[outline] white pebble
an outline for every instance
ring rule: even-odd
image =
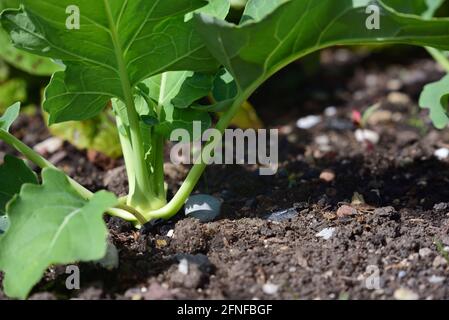
[[[440,160],[443,160],[449,157],[449,149],[447,148],[442,148],[435,150],[434,155],[434,156]]]
[[[320,237],[326,240],[329,240],[333,235],[335,231],[335,228],[326,228],[320,231],[320,232],[316,234],[316,237]]]
[[[186,259],[182,259],[179,264],[178,267],[178,271],[183,274],[186,275],[188,274],[188,268],[189,270],[188,261]]]
[[[297,120],[296,126],[301,129],[309,129],[317,125],[318,124],[322,121],[322,116],[310,115],[305,117],[304,117]]]
[[[437,276],[433,275],[428,279],[431,284],[437,284],[443,282],[445,279],[445,277]]]
[[[422,258],[424,258],[428,256],[432,253],[432,250],[429,248],[421,248],[419,251],[419,256]]]
[[[418,300],[419,298],[418,294],[414,292],[409,289],[405,288],[399,288],[401,289],[397,289],[394,293],[394,298],[397,300]]]
[[[269,282],[265,284],[264,283],[262,290],[263,288],[263,292],[268,295],[273,295],[277,293],[279,286]]]
[[[61,148],[63,144],[63,140],[59,138],[55,137],[51,137],[35,145],[33,149],[40,154],[44,155],[48,153],[51,154],[55,153],[55,152]]]
[[[325,145],[327,146],[330,142],[330,140],[328,136],[326,135],[320,135],[315,138],[315,141],[317,144],[322,146]]]
[[[371,142],[372,144],[376,144],[379,142],[380,138],[378,133],[374,131],[366,129],[357,129],[355,132],[355,137],[358,142]]]
[[[324,112],[325,116],[329,117],[333,117],[334,116],[337,114],[337,108],[334,106],[330,106],[326,108]]]
[[[170,238],[173,238],[174,234],[174,230],[172,229],[168,231],[166,236]]]

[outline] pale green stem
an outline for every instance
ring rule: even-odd
[[[134,100],[131,83],[128,74],[125,59],[124,61],[123,52],[119,38],[117,29],[109,2],[104,0],[104,4],[109,24],[111,30],[110,34],[114,48],[122,89],[124,101],[126,108],[129,124],[130,137],[125,138],[130,139],[133,155],[129,158],[133,163],[127,163],[127,166],[133,165],[131,170],[134,170],[135,182],[135,190],[128,196],[128,205],[143,211],[154,209],[160,207],[159,202],[151,188],[149,171],[145,159],[145,155],[144,146],[141,133],[139,116],[136,110]]]
[[[433,58],[444,68],[447,73],[449,73],[449,60],[440,50],[430,47],[426,47],[426,49]]]

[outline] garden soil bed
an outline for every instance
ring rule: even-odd
[[[92,263],[81,263],[81,290],[68,291],[65,287],[66,274],[63,266],[52,267],[31,294],[30,299],[374,299],[412,298],[429,299],[449,299],[449,159],[437,159],[434,155],[436,149],[449,147],[449,130],[439,131],[432,128],[424,111],[418,109],[417,102],[423,84],[440,78],[444,73],[420,50],[407,53],[415,59],[404,59],[404,54],[390,55],[334,49],[322,53],[320,66],[307,81],[301,75],[308,72],[300,63],[294,64],[256,93],[252,101],[267,126],[280,129],[280,168],[275,176],[259,176],[257,166],[219,165],[209,167],[196,192],[215,195],[224,201],[222,213],[216,221],[205,223],[179,214],[174,220],[137,231],[129,224],[114,218],[106,218],[111,232],[111,239],[119,250],[119,269],[109,270]],[[118,193],[126,191],[122,162],[110,160],[96,154],[80,152],[66,143],[61,149],[49,155],[52,161],[92,190],[107,188]],[[14,134],[33,146],[49,137],[39,116],[22,116],[14,128]],[[380,109],[369,118],[367,127],[379,134],[379,143],[360,143],[355,137],[356,124],[352,121],[354,110],[363,111],[375,103],[380,103]],[[167,164],[167,176],[172,193],[178,188],[188,169]],[[308,130],[296,128],[296,120],[310,114],[322,115],[321,122]],[[290,219],[279,221],[268,220],[266,215],[289,208]],[[178,266],[184,258],[187,262],[187,271]],[[0,153],[11,152],[5,145],[0,144]],[[0,299],[5,298],[0,290]]]

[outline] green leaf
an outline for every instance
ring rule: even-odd
[[[4,162],[0,167],[0,215],[6,215],[6,206],[9,201],[19,192],[23,184],[28,183],[37,184],[38,182],[36,174],[30,169],[24,161],[15,157],[9,155],[5,155]]]
[[[66,66],[66,70],[55,74],[46,92],[44,107],[50,114],[50,123],[72,120],[83,120],[94,116],[102,110],[110,98],[117,97],[124,102],[129,96],[129,92],[142,80],[165,71],[174,70],[185,70],[204,71],[213,70],[218,66],[193,28],[193,19],[185,23],[184,15],[199,8],[207,3],[203,0],[157,0],[153,1],[141,0],[128,1],[106,0],[49,0],[43,1],[23,0],[24,10],[5,10],[1,16],[2,26],[8,31],[15,46],[23,50],[39,55],[61,60]],[[72,30],[66,27],[66,20],[71,17],[66,13],[66,8],[74,5],[79,8],[80,28]]]
[[[63,173],[57,170],[48,168],[43,170],[43,185],[35,185],[27,184],[23,186],[19,195],[7,207],[10,224],[8,231],[0,239],[0,268],[5,274],[3,282],[4,290],[8,296],[18,298],[25,298],[33,287],[40,279],[48,266],[55,264],[66,264],[81,261],[97,260],[105,256],[107,245],[107,229],[102,217],[105,211],[115,205],[117,200],[113,194],[104,191],[96,193],[91,200],[87,201],[79,196]]]
[[[384,3],[399,12],[404,13],[418,15],[428,19],[433,17],[435,13],[441,6],[445,0],[409,0],[405,1],[401,0],[383,0]]]
[[[23,79],[13,78],[15,79],[10,79],[4,82],[0,83],[0,112],[4,112],[8,106],[17,101],[24,102],[27,97],[27,82]]]
[[[4,9],[11,8],[19,8],[20,6],[21,0],[0,0],[0,11],[3,11]]]
[[[159,122],[155,127],[156,132],[167,138],[169,138],[172,131],[180,128],[185,129],[192,135],[193,131],[193,121],[200,121],[202,132],[211,126],[211,116],[206,112],[194,110],[190,108],[186,108],[185,101],[190,100],[189,102],[205,95],[211,90],[207,88],[198,88],[196,95],[188,93],[189,82],[184,82],[191,77],[195,78],[200,76],[188,71],[183,72],[169,72],[147,79],[144,83],[148,86],[150,98],[158,103],[159,115]],[[176,97],[178,97],[179,105],[175,106],[172,101],[176,101]]]
[[[246,90],[250,92],[273,74],[291,62],[305,55],[329,46],[392,43],[410,44],[424,46],[431,46],[441,49],[449,49],[449,19],[434,19],[426,21],[421,18],[409,15],[400,14],[378,2],[381,7],[380,29],[369,30],[366,26],[366,21],[369,16],[365,11],[365,6],[357,7],[352,0],[290,0],[280,6],[270,14],[258,22],[248,23],[238,26],[203,15],[196,15],[198,33],[203,35],[204,40],[212,53],[232,74],[240,90]],[[252,2],[259,2],[259,6],[266,0],[252,0]]]
[[[421,108],[426,108],[430,110],[430,117],[434,124],[436,128],[442,129],[446,127],[449,123],[448,111],[449,103],[449,74],[439,81],[426,85],[420,97],[419,104]]]
[[[43,76],[50,75],[55,72],[61,70],[61,67],[56,64],[50,59],[44,58],[28,53],[18,50],[12,46],[8,33],[4,30],[0,28],[0,57],[15,67],[30,74]],[[16,0],[0,0],[0,12],[8,8],[20,8],[20,1]]]
[[[159,122],[158,118],[154,116],[148,115],[142,115],[140,118],[146,125],[151,126],[157,125]]]
[[[262,20],[265,17],[272,12],[278,7],[289,0],[274,0],[256,1],[250,0],[246,5],[241,19],[240,24],[247,22],[253,22]]]
[[[230,0],[209,0],[209,4],[195,11],[195,13],[203,13],[221,19],[225,19],[229,12],[231,5]],[[187,14],[187,19],[191,18],[192,16],[190,13],[188,16]]]
[[[211,126],[211,119],[210,115],[206,112],[194,110],[189,108],[187,109],[182,109],[176,108],[172,106],[166,106],[162,111],[160,118],[160,123],[155,127],[157,132],[169,139],[172,132],[177,129],[183,129],[187,131],[190,135],[191,140],[194,141],[199,140],[197,139],[202,138],[196,134],[201,134]],[[194,127],[194,122],[199,122],[200,126],[200,131],[195,132]]]
[[[12,123],[16,120],[19,115],[20,109],[20,102],[16,102],[16,103],[9,107],[0,119],[0,130],[4,130],[4,131],[8,132]]]
[[[214,75],[206,74],[194,73],[193,75],[185,79],[180,88],[178,93],[171,101],[174,107],[179,108],[187,108],[196,101],[208,95],[212,89],[214,80]]]

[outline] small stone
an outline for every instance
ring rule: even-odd
[[[142,293],[140,289],[136,288],[130,288],[124,293],[124,297],[128,299],[136,301],[141,300],[142,300]]]
[[[279,288],[279,286],[269,282],[267,282],[267,283],[263,285],[263,292],[268,295],[273,295],[277,293]]]
[[[399,92],[395,91],[397,92],[391,92],[387,97],[387,101],[392,104],[395,105],[407,105],[411,103],[410,97],[407,95],[403,93]]]
[[[197,194],[189,197],[185,204],[185,215],[191,217],[198,219],[201,222],[210,222],[214,220],[219,216],[221,209],[222,202],[214,197],[209,195],[203,194]]]
[[[171,229],[168,231],[166,236],[170,238],[173,238],[174,236],[174,231],[175,230]]]
[[[371,130],[365,129],[357,129],[355,132],[355,137],[357,141],[362,143],[365,142],[369,142],[375,145],[379,142],[380,138],[379,134],[376,132]]]
[[[357,214],[357,210],[356,209],[352,207],[347,205],[342,205],[337,211],[337,216],[341,218],[341,217],[352,216]]]
[[[37,152],[42,155],[52,154],[59,150],[63,145],[63,140],[59,138],[55,137],[51,137],[35,145],[33,149]]]
[[[295,208],[290,208],[290,209],[279,211],[267,214],[263,217],[264,219],[272,221],[279,222],[285,221],[293,218],[297,216],[299,214],[298,213]]]
[[[392,112],[387,110],[377,110],[369,117],[367,121],[369,125],[375,126],[380,124],[390,122],[393,116]]]
[[[189,271],[189,265],[187,259],[182,259],[179,264],[178,267],[178,272],[184,275],[187,275]]]
[[[449,156],[449,149],[447,148],[441,148],[436,150],[435,149],[434,155],[437,159],[442,160],[447,159]]]
[[[148,289],[144,292],[143,297],[146,300],[169,300],[173,299],[173,296],[170,291],[159,284],[157,283],[152,283]]]
[[[333,171],[329,170],[325,170],[323,171],[322,171],[319,177],[322,180],[326,182],[330,182],[334,180],[335,178],[335,173]]]
[[[335,231],[335,228],[326,228],[320,231],[320,232],[316,234],[316,237],[320,237],[324,239],[325,240],[329,240],[333,235]]]
[[[28,299],[29,300],[58,300],[56,296],[52,293],[48,292],[39,292],[31,295]]]
[[[327,107],[324,111],[324,115],[327,117],[334,117],[337,113],[337,108],[334,106],[331,106]]]
[[[326,123],[326,127],[330,130],[343,131],[351,130],[355,127],[354,126],[353,122],[348,119],[335,117],[332,117],[327,119]]]
[[[401,289],[397,289],[394,293],[394,298],[397,300],[418,300],[419,298],[418,294],[409,289],[405,288],[399,288]]]
[[[419,256],[422,258],[424,258],[428,256],[432,253],[432,250],[429,248],[421,248],[419,251]]]
[[[438,276],[434,275],[433,275],[427,280],[432,284],[437,284],[442,283],[445,279],[445,277]]]
[[[156,248],[161,249],[167,246],[168,245],[166,240],[162,239],[157,239],[156,242]]]
[[[189,264],[185,258],[180,263],[178,267],[178,272],[172,272],[170,276],[170,280],[173,284],[181,286],[188,289],[197,289],[201,287],[207,281],[208,275],[201,271],[198,265],[194,264]]]
[[[449,206],[448,203],[441,202],[441,203],[436,204],[433,206],[433,210],[438,211],[443,211],[447,210]]]
[[[407,273],[405,271],[401,270],[400,272],[399,270],[398,277],[400,279],[401,279],[405,277]]]
[[[314,115],[311,115],[304,117],[297,120],[296,125],[299,129],[305,129],[303,130],[311,129],[322,121],[322,117],[320,116]]]
[[[432,265],[433,265],[434,268],[438,268],[438,267],[447,265],[448,262],[444,257],[440,256],[436,256],[434,260]]]
[[[320,135],[316,137],[315,138],[315,143],[321,146],[328,146],[330,142],[330,140],[328,136],[326,135]]]
[[[401,80],[397,79],[392,79],[388,80],[386,85],[388,90],[395,91],[401,89],[402,85],[402,84]]]

